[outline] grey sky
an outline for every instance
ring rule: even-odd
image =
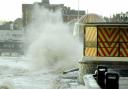
[[[128,1],[126,0],[79,0],[79,8],[83,10],[87,10],[86,11],[88,10],[88,13],[95,13],[105,16],[109,16],[113,14],[114,13],[122,12],[126,12],[128,9],[128,3],[127,3]],[[0,12],[1,12],[0,16],[0,20],[13,20],[17,18],[17,17],[21,17],[22,15],[22,11],[21,9],[22,3],[29,3],[38,2],[42,0],[0,0]],[[53,5],[53,3],[60,4],[58,3],[65,4],[66,6],[70,6],[73,9],[78,9],[78,0],[50,0],[50,1]]]

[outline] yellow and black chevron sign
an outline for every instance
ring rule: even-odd
[[[97,56],[97,48],[86,48],[85,51],[85,56]]]
[[[98,48],[98,56],[106,56],[110,57],[108,56],[114,57],[119,56],[119,51],[118,50],[120,49],[116,48],[113,47],[111,48],[106,47],[108,48]]]
[[[122,28],[120,28],[120,42],[128,42],[128,28],[124,27]]]
[[[119,43],[115,43],[105,42],[99,42],[98,45],[98,47],[119,47]]]
[[[97,40],[97,28],[95,27],[86,27],[86,38],[85,36],[86,42],[96,42]]]
[[[98,42],[118,42],[119,40],[119,38],[120,34],[119,36],[120,31],[119,28],[115,27],[98,27]]]
[[[128,55],[128,43],[120,43],[120,56],[123,57],[127,57]]]

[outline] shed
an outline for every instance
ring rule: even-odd
[[[81,17],[81,18],[77,24],[76,25],[78,30],[79,28],[79,33],[77,34],[81,35],[78,37],[82,38],[83,46],[83,55],[86,56],[90,56],[107,57],[128,57],[128,23],[121,23],[105,22],[105,21],[101,16],[94,14],[88,14],[88,15]]]

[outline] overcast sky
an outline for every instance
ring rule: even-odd
[[[128,0],[79,0],[79,8],[83,10],[87,10],[86,11],[88,10],[88,13],[96,13],[100,15],[107,16],[109,16],[113,14],[113,13],[124,12],[128,11]],[[0,20],[15,20],[17,18],[22,16],[22,3],[28,3],[39,2],[42,0],[0,0]],[[61,3],[62,4],[66,4],[64,5],[69,6],[73,9],[78,9],[78,0],[50,0],[50,3],[53,4],[57,3],[57,4]]]

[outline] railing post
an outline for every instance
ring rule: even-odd
[[[102,87],[100,88],[104,88],[105,86],[105,74],[107,71],[107,67],[105,66],[98,66],[97,73],[97,80],[98,84]]]
[[[119,89],[119,75],[116,73],[106,73],[106,82],[105,89]]]

